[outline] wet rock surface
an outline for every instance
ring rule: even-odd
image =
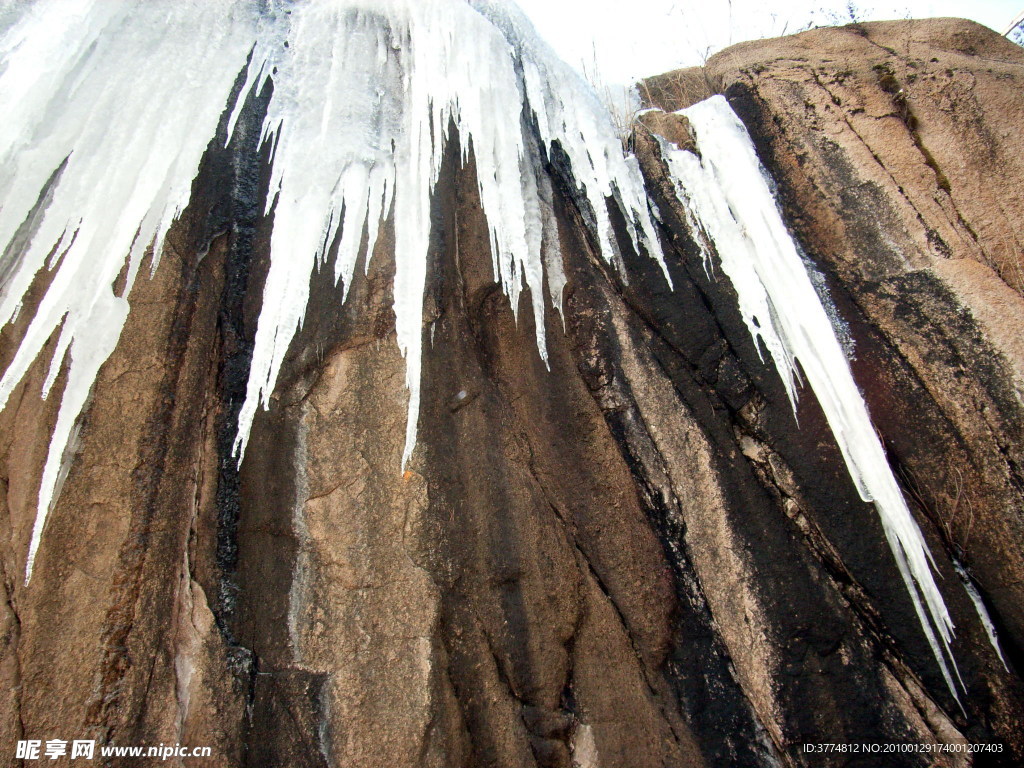
[[[894,468],[928,542],[957,631],[954,653],[963,679],[962,711],[942,682],[871,505],[859,500],[814,395],[805,390],[794,418],[780,380],[749,339],[728,280],[701,258],[667,180],[653,132],[683,146],[687,126],[670,114],[647,117],[635,135],[638,157],[659,212],[672,288],[651,259],[625,250],[622,272],[598,259],[570,180],[551,167],[567,282],[562,312],[546,311],[549,366],[540,359],[526,295],[516,316],[493,279],[487,230],[471,164],[449,155],[433,203],[433,238],[424,324],[423,396],[417,450],[402,473],[407,393],[392,311],[394,221],[388,221],[370,261],[361,260],[345,304],[329,270],[314,273],[307,321],[293,342],[269,410],[258,414],[241,467],[230,452],[267,261],[266,151],[256,145],[264,98],[249,105],[247,139],[211,143],[188,210],[172,231],[158,271],[137,283],[122,340],[100,374],[29,588],[22,576],[55,401],[38,397],[48,360],[40,360],[0,416],[0,561],[5,591],[0,616],[0,750],[10,756],[20,738],[94,738],[108,743],[210,746],[215,757],[194,764],[265,766],[531,766],[1018,765],[1024,762],[1024,587],[1021,296],[1024,52],[974,24],[941,20],[862,25],[737,46],[710,59],[706,68],[649,80],[650,103],[668,112],[722,91],[745,122],[776,182],[786,218],[819,275],[853,346],[852,366]],[[807,743],[998,744],[999,753],[808,754]],[[1004,668],[954,567],[972,578],[999,632]],[[25,328],[21,320],[0,336],[0,364],[7,361]]]

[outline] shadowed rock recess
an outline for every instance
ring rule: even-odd
[[[548,165],[566,278],[562,318],[547,302],[547,367],[539,355],[526,291],[516,318],[494,275],[472,154],[464,165],[453,140],[435,190],[423,330],[422,400],[416,449],[402,473],[408,394],[392,309],[395,221],[385,221],[368,267],[362,253],[345,303],[329,268],[313,276],[305,323],[292,342],[268,410],[258,411],[240,470],[231,454],[268,266],[273,213],[265,216],[270,148],[258,140],[272,86],[248,102],[228,147],[226,113],[152,279],[145,263],[118,346],[100,371],[60,496],[49,517],[30,586],[22,581],[57,398],[39,398],[50,354],[43,353],[0,413],[0,756],[9,761],[20,738],[93,738],[102,743],[210,746],[214,757],[161,765],[637,768],[660,766],[1022,766],[1024,758],[1024,203],[1024,51],[982,27],[956,19],[855,25],[733,46],[699,68],[661,75],[641,85],[648,104],[632,139],[659,222],[670,279],[620,231],[622,270],[601,259],[586,223],[592,216],[556,154]],[[671,113],[720,92],[749,129],[792,231],[848,334],[852,368],[897,478],[934,557],[936,578],[953,620],[962,709],[943,681],[872,505],[861,501],[812,391],[803,388],[795,419],[778,373],[751,341],[732,286],[713,260],[706,265],[667,175],[659,137],[688,145],[686,119]],[[0,341],[0,366],[9,364],[49,278],[44,269]],[[966,582],[992,618],[1004,666]],[[139,759],[106,758],[108,766],[139,765]]]

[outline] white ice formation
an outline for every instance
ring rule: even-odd
[[[59,329],[43,393],[45,398],[63,368],[66,380],[42,478],[37,513],[26,568],[28,579],[61,474],[61,465],[96,376],[116,345],[129,310],[128,297],[147,249],[152,245],[155,267],[168,226],[188,202],[193,178],[251,45],[251,24],[233,0],[164,3],[93,0],[43,0],[9,9],[0,43],[0,168],[0,326],[15,319],[32,281],[46,269],[49,283],[16,354],[0,380],[0,408]]]
[[[741,315],[756,346],[765,345],[796,413],[798,362],[823,411],[862,500],[874,503],[890,547],[925,634],[951,692],[959,698],[945,657],[956,667],[950,648],[954,626],[933,575],[933,559],[894,477],[840,343],[773,197],[766,170],[762,166],[746,129],[723,97],[715,96],[681,111],[690,124],[700,156],[662,141],[662,152],[675,184],[677,194],[709,260],[708,244],[713,245],[722,269],[736,291]]]
[[[396,272],[394,291],[397,339],[407,364],[409,414],[403,466],[414,448],[419,401],[423,293],[430,236],[430,203],[451,125],[456,128],[463,162],[472,154],[490,233],[494,274],[515,309],[524,287],[529,288],[540,354],[545,357],[544,289],[559,312],[564,278],[550,205],[552,190],[543,165],[557,143],[568,162],[579,196],[588,202],[602,256],[612,263],[620,262],[607,208],[609,198],[622,212],[634,247],[663,263],[636,158],[624,155],[609,117],[587,86],[540,41],[521,12],[509,0],[121,0],[18,0],[4,4],[0,18],[0,168],[0,325],[13,321],[37,276],[50,280],[16,355],[0,380],[0,408],[59,330],[43,396],[66,370],[57,423],[46,460],[26,570],[28,582],[46,518],[58,493],[62,467],[99,370],[114,350],[128,314],[131,291],[147,251],[156,270],[167,228],[187,204],[199,163],[225,111],[230,109],[229,138],[246,97],[269,78],[274,90],[262,134],[275,144],[270,201],[274,214],[271,254],[247,392],[239,420],[236,453],[241,461],[255,411],[268,403],[289,344],[303,321],[312,273],[324,265],[337,237],[334,276],[349,289],[360,252],[371,254],[382,220],[394,216]],[[246,80],[237,104],[229,104],[232,87],[244,70]]]

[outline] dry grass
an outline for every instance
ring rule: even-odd
[[[910,497],[941,529],[944,539],[961,553],[966,552],[969,545],[975,519],[975,510],[967,492],[962,472],[958,467],[949,462],[941,485],[942,489],[949,489],[942,500],[931,494],[927,494],[913,473],[905,466],[899,465],[897,471],[903,486]]]
[[[583,64],[583,76],[609,114],[624,151],[628,151],[632,143],[632,137],[638,113],[643,109],[635,89],[608,84],[600,74],[597,64],[597,58],[595,49],[592,62]]]

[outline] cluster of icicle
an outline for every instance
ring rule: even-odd
[[[945,657],[953,661],[950,645],[954,626],[931,570],[935,566],[922,534],[903,497],[853,377],[844,350],[774,199],[766,169],[761,165],[746,129],[723,97],[716,96],[681,111],[689,121],[700,155],[678,149],[663,140],[660,145],[681,202],[708,260],[707,246],[712,243],[723,271],[736,291],[741,315],[756,346],[765,346],[784,384],[795,414],[797,397],[797,360],[823,411],[861,499],[875,504],[888,542],[923,629],[953,697],[958,697]]]
[[[0,408],[59,328],[59,333],[42,394],[46,397],[63,367],[66,381],[43,472],[26,571],[28,582],[48,512],[59,491],[62,466],[97,374],[115,348],[129,311],[128,298],[148,247],[152,246],[154,270],[170,223],[187,204],[199,161],[216,130],[227,97],[253,43],[244,16],[233,0],[200,0],[196,2],[110,2],[106,0],[46,0],[13,5],[0,18],[0,102],[4,113],[0,129],[0,325],[14,320],[35,277],[47,268],[49,285],[9,366],[0,379]]]
[[[560,309],[564,281],[551,205],[550,180],[541,167],[555,141],[567,155],[575,179],[596,220],[596,233],[604,258],[617,260],[606,200],[613,197],[624,214],[634,248],[644,247],[662,261],[637,160],[624,156],[607,114],[576,74],[541,43],[520,11],[505,0],[349,0],[306,2],[265,18],[244,91],[272,74],[274,92],[263,133],[275,140],[270,206],[275,207],[270,264],[246,399],[242,408],[236,448],[243,451],[255,410],[268,400],[289,344],[304,316],[311,270],[323,259],[341,227],[333,274],[349,288],[366,226],[368,255],[373,251],[381,215],[394,207],[396,274],[394,287],[397,343],[406,359],[409,409],[403,467],[415,445],[422,347],[422,307],[430,230],[430,196],[439,174],[450,127],[456,128],[464,163],[472,150],[481,200],[488,222],[494,274],[516,310],[524,283],[529,288],[540,355],[546,359],[544,332],[544,274],[554,307]]]
[[[451,125],[457,129],[463,162],[472,150],[491,241],[494,274],[516,309],[523,286],[529,288],[540,354],[545,358],[544,289],[559,312],[564,281],[551,205],[551,181],[542,169],[556,141],[567,159],[580,196],[587,201],[603,257],[619,263],[607,207],[609,198],[620,208],[636,250],[645,249],[664,266],[637,161],[624,153],[607,114],[580,78],[540,41],[521,12],[508,0],[214,0],[38,0],[9,4],[0,15],[0,163],[0,325],[15,319],[34,278],[48,269],[50,284],[8,369],[0,379],[0,408],[57,331],[59,335],[43,396],[66,369],[66,381],[44,470],[26,572],[29,580],[45,521],[57,495],[75,430],[101,366],[112,353],[127,318],[131,290],[147,252],[156,270],[167,228],[186,205],[203,152],[214,137],[222,114],[230,109],[229,140],[246,98],[271,78],[274,90],[262,132],[275,149],[268,207],[274,214],[271,253],[247,392],[240,416],[235,450],[240,461],[256,409],[266,406],[288,347],[305,315],[311,274],[325,265],[335,241],[334,274],[348,292],[359,253],[372,254],[382,218],[394,216],[396,270],[394,292],[397,340],[407,364],[409,415],[403,466],[414,448],[419,404],[423,298],[430,230],[430,203]],[[244,71],[246,80],[235,104],[229,104],[234,83]]]

